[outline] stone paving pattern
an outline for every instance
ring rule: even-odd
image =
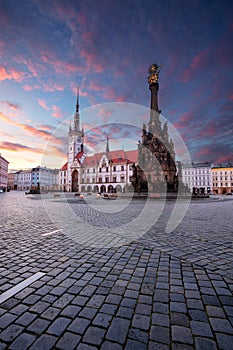
[[[199,349],[197,350],[233,349],[233,239],[232,218],[233,200],[191,203],[186,217],[177,229],[167,236],[164,232],[164,219],[159,220],[149,232],[141,238],[121,247],[103,248],[81,246],[61,232],[45,237],[40,235],[57,229],[48,217],[41,201],[25,198],[24,193],[12,193],[1,194],[0,201],[1,208],[0,233],[0,294],[39,271],[44,272],[45,275],[0,305],[0,349],[31,350],[63,349],[92,350],[96,349],[109,350],[163,350],[167,349],[178,350]],[[76,206],[76,210],[82,212],[88,210],[85,203]],[[141,203],[136,202],[135,207],[140,210]],[[121,212],[119,220],[125,215]]]

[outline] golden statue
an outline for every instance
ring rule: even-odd
[[[148,77],[148,83],[151,84],[156,83],[158,82],[159,74],[161,66],[158,66],[157,64],[153,64],[149,67],[148,72],[150,75]]]

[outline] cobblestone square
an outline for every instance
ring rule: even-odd
[[[233,199],[225,197],[191,201],[186,214],[183,219],[172,232],[166,233],[166,227],[174,202],[167,201],[154,223],[145,233],[141,234],[133,221],[144,208],[144,201],[135,199],[123,209],[117,210],[118,202],[109,205],[102,199],[93,199],[94,209],[88,202],[72,198],[66,199],[65,207],[71,212],[76,221],[69,222],[69,216],[63,209],[65,199],[51,196],[42,200],[40,196],[28,197],[21,192],[13,192],[0,194],[0,349],[13,349],[17,350],[34,349],[100,349],[105,350],[142,349],[216,349],[233,350],[233,228],[232,221]],[[90,232],[83,232],[79,243],[77,235],[72,237],[73,232],[83,228],[83,221],[89,222]],[[119,228],[119,237],[114,233],[114,244],[111,243],[111,227]],[[12,287],[18,288],[24,286],[8,298],[7,296]],[[94,236],[96,228],[102,230],[101,240]],[[38,273],[40,277],[26,286],[26,282]],[[108,212],[105,207],[113,205],[115,212]],[[132,224],[127,232],[123,229],[125,223]],[[55,210],[52,214],[47,211],[53,205]],[[106,233],[106,244],[104,244],[104,233]]]

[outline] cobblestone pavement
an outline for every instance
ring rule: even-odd
[[[122,245],[111,246],[80,244],[64,232],[64,228],[70,229],[68,219],[62,229],[52,222],[44,207],[44,202],[39,199],[32,199],[19,192],[0,194],[0,298],[6,291],[39,272],[44,272],[43,276],[0,304],[0,349],[31,350],[64,349],[92,350],[96,349],[109,350],[143,350],[188,349],[209,350],[220,349],[233,350],[233,227],[232,223],[233,201],[230,197],[217,200],[211,199],[192,202],[182,222],[171,234],[165,234],[165,228],[173,203],[167,203],[158,219],[147,233]],[[70,206],[77,218],[84,218],[94,227],[102,226],[110,230],[138,215],[144,205],[143,201],[133,201],[127,210],[121,210],[117,213],[99,213],[91,208],[83,201],[70,199]],[[54,198],[58,214],[62,199]],[[64,214],[60,209],[61,221],[65,221]]]

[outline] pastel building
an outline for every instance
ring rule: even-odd
[[[188,186],[191,192],[200,193],[204,193],[208,194],[212,192],[212,178],[211,163],[206,162],[204,163],[200,163],[182,164],[182,181],[184,185]]]
[[[20,171],[18,170],[11,170],[8,174],[8,188],[11,190],[17,190],[18,188],[18,179]]]
[[[214,166],[211,168],[212,178],[212,189],[213,193],[218,194],[226,194],[233,193],[233,167],[230,163],[226,166]]]
[[[23,170],[19,171],[18,178],[18,182],[17,189],[23,191],[27,191],[31,189],[31,175],[32,177],[31,169],[25,169],[27,170]]]
[[[45,191],[57,191],[58,189],[58,172],[60,172],[56,169],[51,169],[46,167],[42,167],[38,166],[39,167],[32,168],[31,171],[31,189]]]
[[[7,191],[8,179],[8,166],[9,162],[0,154],[0,190],[5,191],[3,192]]]

